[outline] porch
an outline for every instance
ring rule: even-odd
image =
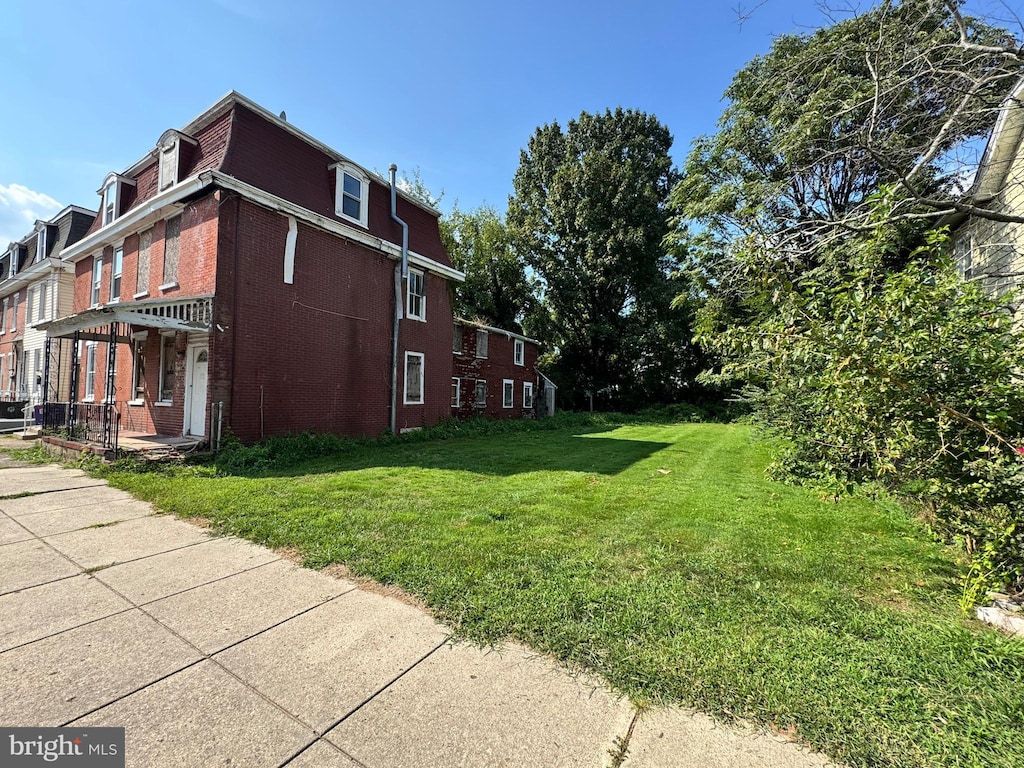
[[[148,453],[195,449],[209,442],[210,406],[208,401],[208,338],[212,315],[212,294],[185,298],[122,302],[89,309],[37,326],[46,332],[43,379],[47,386],[39,419],[44,439],[84,446],[112,456],[120,450]],[[122,365],[126,357],[131,366]]]

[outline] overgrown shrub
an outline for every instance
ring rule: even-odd
[[[1019,451],[1024,443],[1024,339],[1004,305],[986,297],[977,283],[961,279],[946,256],[942,236],[934,233],[903,270],[888,272],[869,242],[853,268],[824,276],[812,272],[788,284],[766,274],[762,295],[771,296],[772,310],[754,322],[704,333],[702,341],[730,358],[720,375],[745,379],[758,422],[787,445],[772,468],[777,476],[828,485],[837,494],[869,481],[921,502],[940,534],[959,541],[972,559],[967,580],[972,596],[990,585],[1024,589],[1024,555],[1018,533],[1024,529],[1024,457]]]

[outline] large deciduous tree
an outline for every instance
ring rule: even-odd
[[[440,221],[442,238],[454,266],[466,274],[466,281],[456,287],[455,308],[458,315],[473,319],[479,319],[498,327],[521,332],[522,317],[531,311],[534,300],[532,287],[527,277],[525,263],[519,254],[512,248],[508,230],[503,218],[494,208],[485,205],[473,210],[465,212],[456,207]]]
[[[656,381],[662,397],[672,397],[662,384],[681,381],[679,369],[689,351],[688,332],[678,330],[686,315],[669,311],[669,281],[674,265],[661,244],[668,231],[667,197],[676,179],[669,152],[673,140],[667,128],[651,115],[621,108],[599,114],[583,113],[563,129],[557,122],[538,128],[522,152],[507,216],[516,244],[540,281],[543,321],[537,324],[551,336],[545,339],[557,352],[554,374],[564,394],[605,393],[606,401],[620,406],[628,395],[639,396],[642,381]]]
[[[784,437],[791,450],[781,466],[791,474],[842,482],[872,480],[925,500],[938,520],[988,559],[975,560],[977,587],[1000,578],[1024,589],[1024,469],[1018,449],[1024,439],[1024,403],[1018,394],[1024,344],[1007,316],[973,285],[962,282],[943,253],[942,236],[934,231],[944,215],[960,213],[1024,221],[1024,217],[991,212],[965,188],[961,151],[980,144],[1024,71],[1021,43],[1006,31],[964,16],[959,0],[891,0],[811,34],[779,37],[768,54],[752,61],[733,80],[718,134],[698,140],[671,200],[680,218],[670,240],[678,257],[687,259],[707,298],[700,325],[702,341],[725,361],[718,374],[744,382],[764,424]]]

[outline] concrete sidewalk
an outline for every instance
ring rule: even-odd
[[[79,472],[54,466],[0,468],[0,726],[125,726],[128,766],[289,766],[296,768],[415,766],[608,766],[623,743],[629,746],[623,766],[792,767],[829,765],[824,758],[776,737],[719,725],[707,717],[673,709],[637,713],[595,680],[570,675],[553,662],[513,645],[491,652],[448,641],[449,632],[420,609],[337,578],[298,567],[272,551],[231,537],[213,537],[201,528],[153,512],[152,507]]]

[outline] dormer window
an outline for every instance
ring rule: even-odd
[[[12,244],[10,254],[10,276],[14,276],[18,274],[22,265],[21,263],[24,256],[24,250],[23,246],[16,244]]]
[[[135,180],[112,173],[107,177],[101,190],[102,200],[101,214],[103,226],[107,226],[118,218],[121,212],[124,189],[126,185],[135,186]]]
[[[343,163],[338,163],[331,166],[336,172],[335,193],[335,211],[336,215],[363,227],[367,227],[368,207],[369,178],[360,170],[354,166]]]
[[[109,224],[116,219],[118,212],[118,197],[119,185],[117,181],[113,180],[108,183],[104,188],[102,209],[103,213],[103,225]]]
[[[185,172],[187,157],[193,147],[197,146],[197,142],[190,137],[178,131],[172,129],[165,132],[157,143],[158,163],[158,191],[162,191],[179,182]]]
[[[49,227],[45,224],[38,224],[35,262],[39,262],[43,260],[48,256],[47,251],[49,244]]]

